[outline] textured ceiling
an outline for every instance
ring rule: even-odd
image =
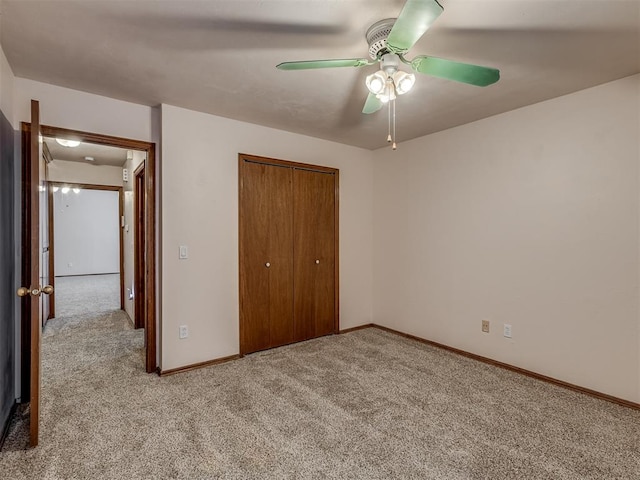
[[[322,0],[146,1],[75,1],[1,0],[1,44],[16,76],[148,105],[164,103],[371,149],[386,146],[387,116],[384,110],[368,116],[360,114],[367,93],[363,77],[376,70],[376,66],[306,71],[278,71],[274,66],[284,61],[361,57],[368,55],[364,35],[369,26],[380,19],[397,16],[403,6],[402,0]],[[414,90],[397,101],[398,140],[403,141],[640,72],[640,1],[631,0],[441,0],[445,12],[406,56],[425,54],[501,69],[501,82],[483,89],[419,74]]]
[[[57,143],[54,138],[44,137],[44,141],[49,149],[51,155],[54,160],[74,161],[94,165],[102,165],[122,167],[127,159],[127,150],[120,148],[89,143],[82,143],[76,147],[64,147]],[[93,161],[84,160],[86,156],[93,157]]]

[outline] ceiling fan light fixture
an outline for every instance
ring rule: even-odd
[[[61,145],[65,147],[69,147],[71,148],[79,146],[81,142],[76,140],[72,140],[66,139],[56,138],[56,142]]]
[[[389,81],[385,86],[384,90],[376,96],[381,102],[385,104],[392,100],[396,100],[396,90],[394,86],[393,82]]]
[[[397,71],[393,76],[393,80],[395,85],[397,94],[402,95],[410,91],[415,83],[415,75],[413,74],[401,71]]]
[[[500,79],[500,73],[498,69],[457,62],[421,54],[409,61],[404,55],[414,46],[442,13],[444,9],[439,0],[405,0],[405,4],[397,18],[388,18],[377,22],[370,26],[365,35],[369,49],[370,60],[362,58],[284,62],[275,67],[282,70],[295,70],[342,67],[363,67],[379,63],[380,70],[366,77],[365,82],[369,92],[362,113],[371,114],[380,110],[384,105],[388,107],[388,139],[395,151],[397,145],[395,140],[396,122],[395,98],[399,95],[403,95],[410,91],[415,83],[415,74],[399,70],[402,65],[409,65],[414,72],[482,87],[494,84]]]
[[[377,95],[381,94],[385,91],[387,77],[384,72],[380,70],[366,77],[366,81],[365,82],[368,89],[372,94]]]

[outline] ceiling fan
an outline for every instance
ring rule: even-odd
[[[371,114],[381,109],[385,103],[389,105],[389,130],[387,141],[392,142],[395,150],[395,97],[409,92],[415,81],[415,76],[399,69],[401,63],[409,65],[415,72],[482,87],[490,85],[498,81],[501,73],[497,69],[469,64],[423,55],[408,60],[405,55],[423,35],[444,10],[437,0],[407,0],[397,19],[385,19],[373,24],[366,32],[370,59],[362,58],[284,62],[275,67],[281,70],[298,70],[343,67],[361,67],[379,63],[381,69],[373,74],[366,77],[366,84],[369,91],[362,113]]]

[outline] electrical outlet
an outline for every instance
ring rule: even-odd
[[[482,320],[482,332],[487,333],[489,333],[490,329],[490,321],[488,320]]]
[[[184,339],[188,337],[189,336],[188,327],[189,326],[183,325],[182,324],[179,328],[179,337],[180,339]]]
[[[509,324],[504,324],[504,328],[503,333],[504,337],[511,338],[512,338],[512,326]]]

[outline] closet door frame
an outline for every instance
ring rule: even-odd
[[[335,256],[334,265],[334,334],[339,333],[339,218],[339,170],[335,168],[253,155],[249,154],[239,153],[238,158],[238,203],[239,239],[238,243],[239,269],[239,276],[244,271],[243,258],[241,249],[245,233],[243,229],[243,212],[242,193],[244,174],[244,164],[249,163],[256,163],[324,173],[334,175],[335,180],[334,199],[334,223],[334,252]],[[240,357],[245,354],[243,342],[244,336],[243,301],[244,301],[241,289],[242,279],[239,278],[239,347]]]

